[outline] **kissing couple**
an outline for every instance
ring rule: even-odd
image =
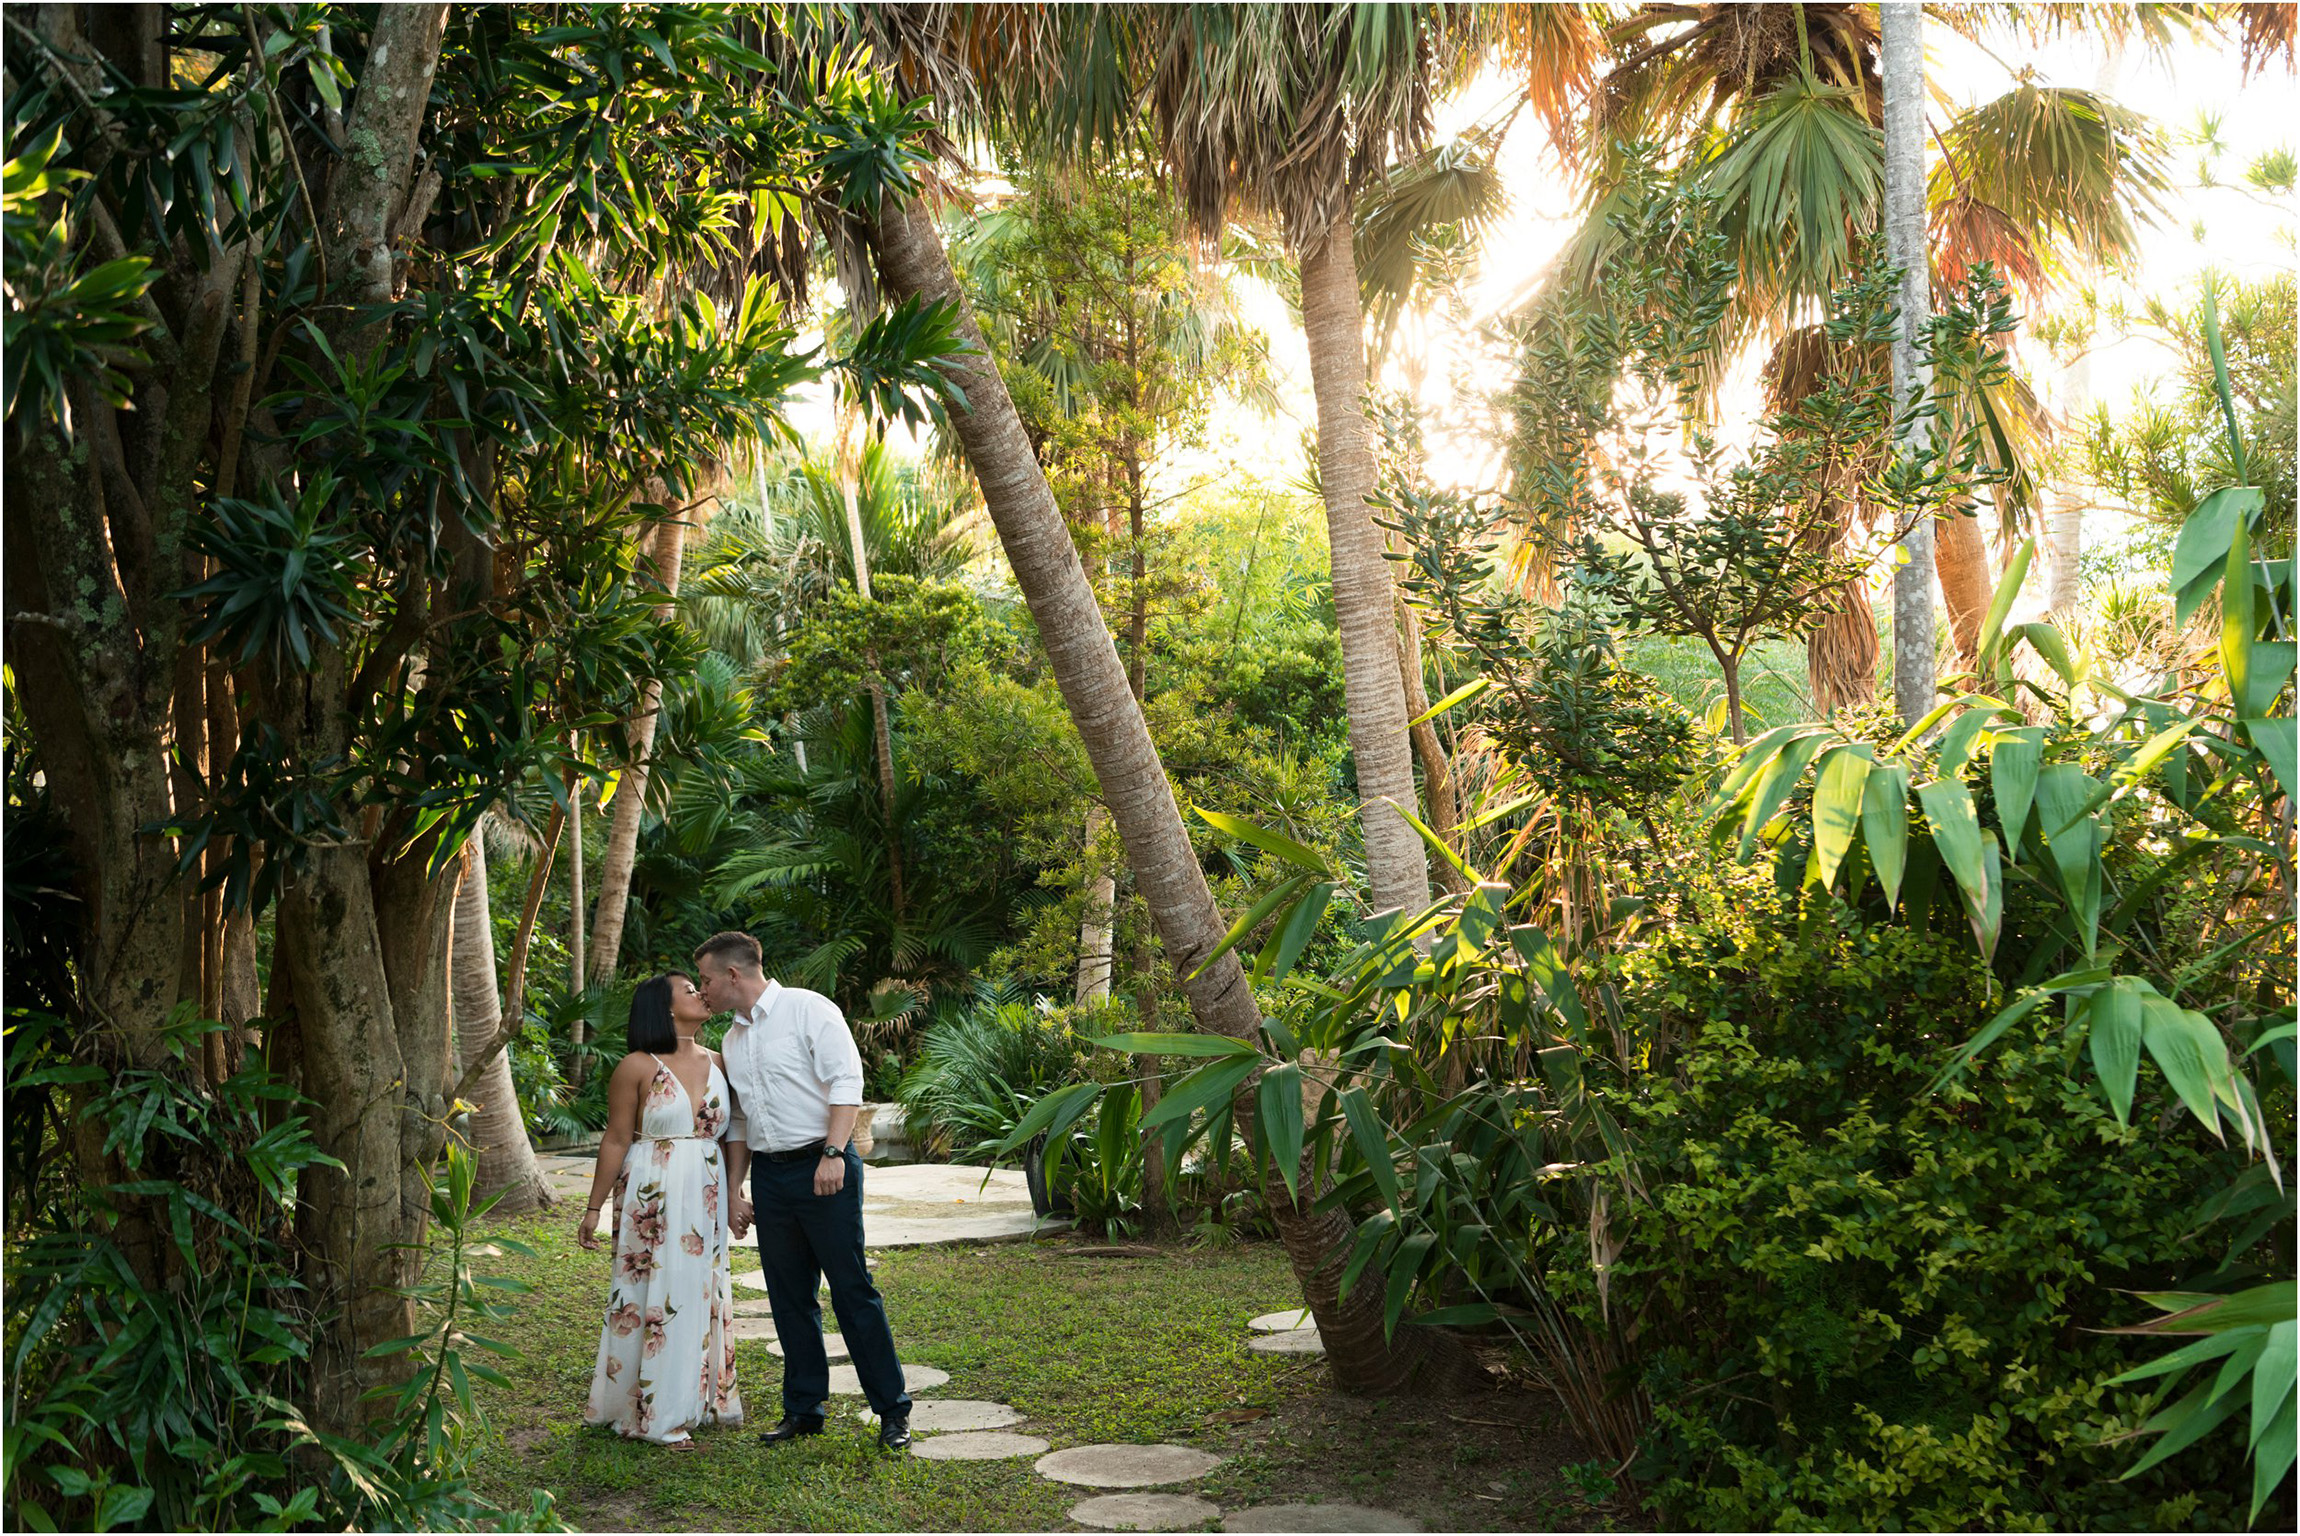
[[[864,1165],[850,1143],[862,1099],[862,1064],[851,1030],[834,1001],[764,978],[762,946],[749,934],[723,931],[694,952],[695,973],[667,972],[641,984],[632,997],[625,1055],[608,1082],[609,1113],[577,1242],[588,1251],[600,1248],[599,1219],[611,1195],[618,1196],[607,1305],[584,1422],[681,1450],[695,1450],[694,1428],[744,1420],[733,1351],[730,1244],[755,1229],[775,1331],[783,1346],[782,1420],[760,1439],[773,1446],[822,1433],[830,1382],[817,1290],[824,1279],[863,1394],[880,1420],[879,1443],[892,1452],[908,1449],[910,1402],[880,1296],[866,1266],[861,1208]],[[721,1011],[734,1015],[719,1052],[700,1045],[702,1025]]]

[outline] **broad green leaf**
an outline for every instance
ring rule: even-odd
[[[2288,1403],[2294,1392],[2296,1375],[2300,1375],[2300,1321],[2289,1318],[2270,1326],[2265,1347],[2254,1367],[2251,1400],[2251,1442],[2256,1448],[2263,1433],[2280,1409]]]
[[[1384,801],[1420,836],[1427,846],[1473,886],[1482,882],[1484,877],[1472,868],[1441,838],[1418,817],[1411,807],[1385,797]]]
[[[1300,1067],[1287,1062],[1268,1071],[1258,1084],[1258,1105],[1264,1143],[1291,1195],[1298,1199],[1304,1133]]]
[[[2254,746],[2267,761],[2287,799],[2300,802],[2300,739],[2296,739],[2296,721],[2285,718],[2246,719],[2243,724]]]
[[[1259,1055],[1256,1047],[1249,1042],[1209,1033],[1138,1032],[1091,1038],[1089,1043],[1105,1049],[1139,1055],[1215,1058]]]
[[[2274,1493],[2294,1464],[2296,1448],[2295,1399],[2289,1388],[2272,1422],[2264,1432],[2254,1425],[2255,1443],[2253,1450],[2254,1478],[2249,1519],[2256,1520],[2262,1507]]]
[[[1433,719],[1449,710],[1482,694],[1492,686],[1491,678],[1481,677],[1451,692],[1407,723],[1408,729]]]
[[[2251,682],[2252,643],[2257,633],[2251,565],[2249,529],[2241,519],[2234,526],[2225,559],[2222,589],[2221,659],[2237,714],[2243,715],[2263,713],[2265,704],[2247,707],[2255,691]]]
[[[2142,1038],[2142,983],[2127,977],[2117,977],[2087,1000],[2089,1027],[2088,1046],[2094,1066],[2120,1126],[2128,1123]]]
[[[1758,779],[1750,797],[1742,831],[1739,856],[1745,860],[1750,856],[1759,833],[1800,781],[1804,769],[1828,738],[1822,732],[1794,738],[1773,760]]]
[[[2223,1083],[2232,1070],[2223,1040],[2203,1015],[2182,1009],[2173,1001],[2151,993],[2143,997],[2143,1039],[2149,1053],[2184,1104],[2217,1139],[2221,1137],[2220,1119],[2215,1100],[2221,1096]]]
[[[1071,1125],[1100,1091],[1101,1085],[1093,1081],[1069,1085],[1044,1096],[1034,1103],[1007,1138],[995,1150],[996,1155],[1005,1155],[1022,1147],[1042,1132],[1049,1132],[1057,1136]]]
[[[1379,1250],[1383,1239],[1395,1228],[1397,1219],[1392,1211],[1385,1209],[1372,1213],[1359,1226],[1350,1257],[1338,1281],[1338,1294],[1346,1298],[1368,1264]]]
[[[1334,882],[1324,881],[1316,884],[1296,903],[1267,946],[1256,972],[1265,979],[1281,979],[1286,976],[1311,940],[1336,888]]]
[[[2254,639],[2248,647],[2248,660],[2243,692],[2233,697],[2234,707],[2241,716],[2265,715],[2293,674],[2296,659],[2300,659],[2300,644],[2289,640]]]
[[[1870,749],[1864,745],[1835,748],[1824,758],[1815,793],[1813,819],[1818,880],[1824,888],[1833,888],[1839,868],[1860,827],[1864,788],[1871,768]]]
[[[2179,1402],[2155,1415],[2143,1425],[2142,1433],[2157,1432],[2162,1436],[2148,1453],[2123,1474],[2119,1480],[2127,1480],[2143,1472],[2197,1441],[2227,1419],[2241,1403],[2241,1399],[2233,1394],[2215,1403],[2208,1401],[2209,1385],[2200,1385]]]
[[[1187,1075],[1161,1097],[1159,1103],[1143,1115],[1140,1128],[1146,1132],[1201,1110],[1209,1111],[1228,1103],[1237,1090],[1260,1063],[1261,1057],[1255,1055],[1213,1062]]]
[[[2025,727],[2002,735],[1991,750],[1991,780],[2008,861],[2017,863],[2022,834],[2030,812],[2042,759],[2042,727]]]
[[[1875,764],[1865,781],[1861,810],[1864,842],[1889,908],[1897,907],[1907,860],[1907,800],[1909,771],[1905,763]]]
[[[1363,1088],[1354,1086],[1337,1095],[1354,1143],[1392,1212],[1402,1210],[1399,1184],[1386,1129]]]
[[[1233,948],[1254,928],[1307,885],[1312,877],[1306,874],[1297,874],[1290,877],[1266,893],[1234,921],[1217,946],[1192,974],[1193,979],[1202,974]]]
[[[1391,1256],[1385,1296],[1385,1331],[1394,1330],[1428,1252],[1435,1243],[1435,1233],[1417,1232],[1407,1237]]]
[[[1940,779],[1955,779],[1961,774],[1982,733],[1993,719],[1992,713],[1976,709],[1967,711],[1956,719],[1942,735],[1936,751],[1936,773]]]
[[[1720,785],[1714,802],[1720,809],[1737,799],[1740,792],[1789,740],[1798,733],[1813,728],[1801,725],[1789,725],[1775,728],[1758,737],[1744,749]]]
[[[2175,1375],[2196,1365],[2223,1358],[2242,1343],[2242,1332],[2238,1331],[2206,1336],[2109,1379],[2106,1385],[2118,1385],[2165,1375]]]
[[[1218,831],[1274,854],[1302,869],[1318,874],[1332,874],[1327,859],[1302,844],[1235,816],[1194,806],[1194,813]]]
[[[2223,575],[2236,528],[2254,522],[2265,503],[2263,492],[2254,487],[2235,486],[2218,489],[2205,498],[2184,522],[2175,543],[2170,584],[2176,600],[2175,623],[2183,625],[2213,588],[2215,579]]]
[[[2035,541],[2032,537],[2023,540],[2010,557],[1984,620],[1977,647],[1977,656],[1983,669],[1993,669],[2003,627],[2024,581],[2035,551]]]
[[[1977,910],[1986,906],[1988,895],[1988,877],[1983,848],[1984,838],[1970,792],[1960,781],[1938,780],[1918,787],[1917,795],[1932,832],[1934,845],[1969,903]]]
[[[2052,667],[2065,685],[2073,687],[2078,678],[2077,669],[2068,651],[2065,638],[2056,626],[2043,622],[2031,622],[2014,627],[2013,636],[2027,641]]]

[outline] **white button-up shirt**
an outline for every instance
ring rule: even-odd
[[[749,1012],[737,1014],[720,1047],[725,1073],[739,1103],[725,1138],[741,1141],[756,1151],[787,1152],[825,1139],[831,1106],[862,1103],[863,1075],[860,1054],[841,1011],[832,1000],[811,991],[785,988],[770,979]]]

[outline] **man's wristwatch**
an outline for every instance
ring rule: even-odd
[[[838,1159],[843,1161],[846,1149],[843,1145],[835,1146],[827,1140],[823,1143],[821,1151],[822,1160]]]

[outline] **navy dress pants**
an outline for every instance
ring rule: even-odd
[[[750,1169],[756,1233],[772,1314],[784,1355],[782,1401],[785,1417],[822,1416],[830,1382],[818,1295],[819,1282],[827,1277],[834,1312],[867,1401],[883,1422],[907,1418],[911,1405],[882,1302],[865,1262],[861,1209],[864,1164],[850,1147],[844,1186],[829,1197],[814,1193],[815,1158],[779,1163],[754,1155]]]

